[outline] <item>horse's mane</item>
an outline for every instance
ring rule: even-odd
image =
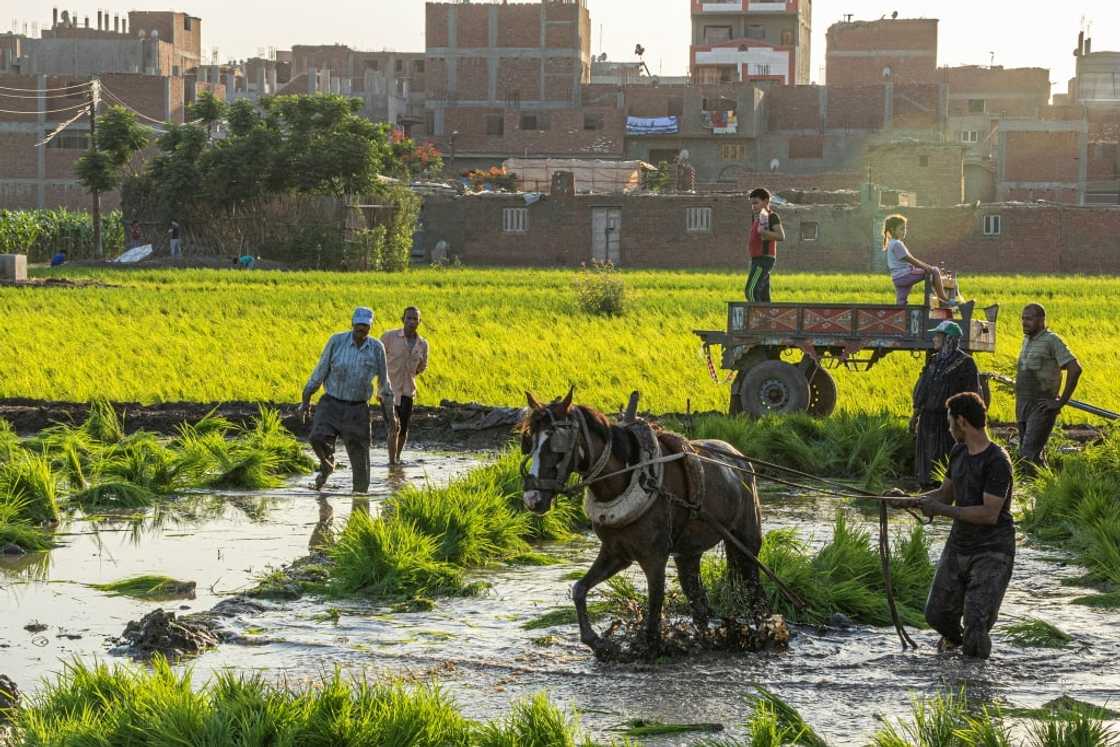
[[[632,435],[625,429],[611,423],[606,415],[592,407],[584,405],[573,405],[584,417],[590,431],[601,438],[611,442],[612,451],[628,463],[632,461],[636,446]],[[530,409],[517,425],[517,432],[523,435],[535,432],[550,415],[555,418],[565,417],[560,408],[560,402],[555,401],[539,409]]]

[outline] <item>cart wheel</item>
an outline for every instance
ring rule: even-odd
[[[738,370],[731,386],[729,402],[729,415],[734,416],[741,415],[744,411],[741,394],[744,381],[747,371],[743,370]]]
[[[768,360],[753,367],[746,371],[740,393],[742,410],[757,418],[769,414],[786,414],[806,411],[810,398],[809,383],[796,366],[777,360]]]
[[[812,415],[818,417],[826,417],[834,411],[838,398],[838,391],[836,381],[827,370],[818,365],[812,365],[812,377],[808,379],[810,391],[810,396],[807,411]]]

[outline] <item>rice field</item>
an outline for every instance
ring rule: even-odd
[[[626,313],[615,318],[590,315],[580,309],[573,283],[578,272],[564,270],[422,268],[401,274],[242,272],[215,270],[73,270],[62,275],[102,281],[112,287],[0,288],[0,396],[81,401],[99,397],[120,401],[295,401],[329,334],[348,328],[352,307],[367,304],[376,310],[375,333],[397,326],[404,306],[419,305],[432,352],[431,367],[421,380],[420,403],[435,404],[444,399],[502,405],[521,405],[526,388],[553,397],[574,383],[578,400],[610,409],[620,406],[633,388],[643,391],[643,407],[656,412],[726,409],[728,384],[710,381],[694,330],[723,328],[726,301],[740,299],[742,278],[737,272],[624,271]],[[982,305],[1000,303],[1002,316],[997,355],[980,357],[980,369],[1012,373],[1021,338],[1017,318],[1023,304],[1037,300],[1048,307],[1051,326],[1064,337],[1086,368],[1077,397],[1109,409],[1120,409],[1120,379],[1114,375],[1115,341],[1120,339],[1120,277],[979,276],[962,279],[964,295]],[[868,373],[838,371],[841,410],[908,413],[910,392],[922,362],[897,352]],[[893,291],[886,278],[874,275],[782,274],[775,278],[775,300],[889,302]],[[1012,419],[1012,400],[1008,393],[997,392],[993,412],[998,420]],[[1069,409],[1063,416],[1068,423],[1090,417]]]

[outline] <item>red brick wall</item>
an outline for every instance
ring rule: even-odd
[[[426,48],[445,48],[449,46],[449,5],[436,3],[426,3],[425,28]]]
[[[603,156],[621,156],[624,151],[625,114],[617,109],[603,108],[589,108],[554,110],[540,113],[548,122],[548,130],[520,130],[521,115],[532,113],[524,110],[505,110],[498,108],[448,108],[445,114],[445,130],[458,130],[460,134],[456,139],[456,153],[466,156],[472,153],[492,153],[518,155],[525,153],[533,154]],[[487,114],[497,114],[503,116],[504,134],[501,138],[486,135],[485,123]],[[603,115],[604,128],[599,130],[584,130],[584,113],[599,113]],[[444,153],[449,152],[449,144],[442,141],[438,144]]]
[[[892,85],[892,127],[902,129],[929,129],[938,127],[940,120],[940,86],[936,84],[916,84]]]
[[[820,86],[775,86],[768,89],[765,95],[765,102],[769,130],[819,129],[821,125],[821,107]]]
[[[818,135],[810,136],[792,136],[789,140],[789,158],[794,159],[818,159],[823,158],[824,150],[824,136]]]
[[[471,57],[457,58],[457,76],[456,93],[459,99],[474,100],[489,100],[489,69],[487,61],[483,58]]]
[[[537,4],[514,4],[500,7],[498,15],[498,24],[497,47],[514,47],[535,48],[540,46],[540,20],[541,6]]]
[[[570,58],[545,58],[545,84],[544,99],[550,101],[572,101],[576,95],[575,87],[577,78],[578,61]]]
[[[826,78],[829,85],[852,86],[883,83],[883,69],[889,66],[892,71],[891,79],[897,84],[936,81],[937,20],[902,19],[867,22],[839,23],[829,28],[827,35]],[[928,53],[917,57],[890,55],[893,50]],[[866,56],[840,56],[837,52],[866,53]]]
[[[455,6],[457,13],[457,46],[461,48],[480,48],[487,47],[489,43],[489,4],[461,4]]]
[[[827,127],[831,129],[882,129],[884,122],[884,106],[885,88],[880,85],[845,87],[829,85],[827,93]]]
[[[1078,181],[1079,133],[1073,132],[1006,132],[1005,179],[1009,181],[1049,181],[1074,182]]]
[[[499,98],[507,97],[507,92],[518,91],[523,101],[539,99],[541,94],[540,83],[540,68],[541,60],[537,58],[500,58],[498,67],[497,90]]]
[[[1088,149],[1088,170],[1087,179],[1092,180],[1115,180],[1120,178],[1120,143],[1090,143]]]
[[[34,134],[0,131],[0,178],[36,178],[38,173],[38,150],[34,147],[37,140]]]
[[[840,190],[859,190],[865,178],[859,173],[825,173],[810,175],[794,175],[778,173],[761,172],[759,173],[741,173],[737,179],[737,185],[740,190],[745,191],[761,186],[773,192],[792,190],[804,191],[813,190],[835,191]]]

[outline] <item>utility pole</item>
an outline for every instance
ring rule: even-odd
[[[97,150],[96,129],[97,108],[100,100],[99,81],[97,78],[92,78],[90,88],[89,125],[90,130],[91,150]],[[103,257],[102,234],[100,200],[100,193],[95,189],[92,193],[93,203],[92,210],[95,248],[97,258]]]

